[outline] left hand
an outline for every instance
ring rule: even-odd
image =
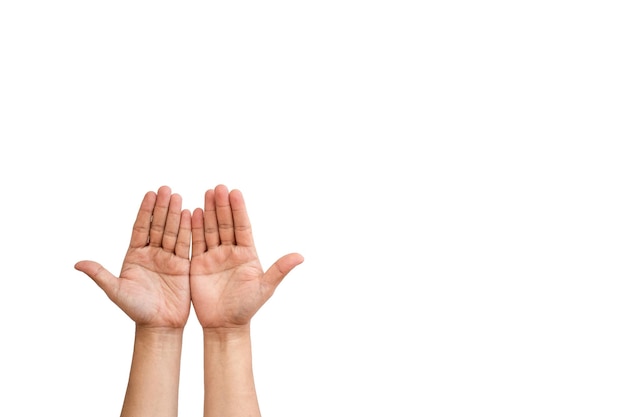
[[[138,326],[153,328],[184,328],[190,312],[190,289],[189,278],[190,264],[189,255],[191,231],[191,213],[187,210],[182,210],[182,198],[177,194],[172,194],[168,186],[159,187],[158,193],[147,192],[143,200],[133,228],[130,245],[124,260],[119,278],[112,274],[97,262],[89,261],[81,261],[74,265],[76,269],[85,273],[96,282],[113,302],[121,308]]]

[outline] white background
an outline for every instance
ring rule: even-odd
[[[283,283],[253,321],[253,357],[261,409],[265,416],[624,416],[626,384],[626,224],[625,219],[626,14],[619,1],[277,1],[184,2],[142,1],[4,1],[0,6],[0,229],[2,234],[0,416],[112,416],[120,413],[132,351],[134,325],[86,275],[72,269],[76,261],[91,258],[118,272],[143,193],[168,184],[190,210],[201,205],[204,191],[220,183],[244,192],[262,264],[266,267],[283,254],[297,250],[307,259]],[[201,335],[192,311],[185,335],[180,394],[180,416],[202,415]]]

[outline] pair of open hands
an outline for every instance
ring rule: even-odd
[[[119,278],[112,274],[97,262],[80,260],[74,267],[94,280],[114,303],[120,307],[138,326],[158,328],[183,328],[188,320],[191,303],[202,327],[206,329],[238,328],[247,326],[256,312],[271,296],[281,281],[292,269],[304,260],[297,252],[286,255],[277,260],[267,271],[263,271],[254,245],[251,227],[242,194],[237,190],[229,191],[223,184],[205,192],[204,210],[197,208],[192,212],[182,208],[182,198],[166,186],[159,187],[158,193],[148,192],[143,200],[133,228],[130,245],[124,260]]]

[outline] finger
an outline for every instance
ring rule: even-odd
[[[151,191],[146,193],[142,202],[136,219],[134,224],[131,238],[130,247],[135,248],[145,247],[148,244],[151,219],[156,199],[156,194]]]
[[[218,185],[215,189],[215,206],[220,242],[221,245],[231,245],[236,243],[235,240],[232,211],[229,200],[229,193],[227,188],[223,185]]]
[[[159,187],[159,189],[157,194],[156,201],[152,215],[152,222],[150,226],[150,233],[149,242],[150,246],[158,247],[162,247],[162,240],[166,222],[171,192],[170,188],[166,186]]]
[[[220,237],[219,233],[215,199],[215,190],[207,190],[205,194],[204,223],[204,235],[207,247],[209,249],[216,247],[220,244]]]
[[[101,265],[92,261],[81,261],[75,264],[75,269],[81,271],[87,275],[106,293],[109,298],[114,299],[118,285],[118,279]]]
[[[230,194],[230,203],[232,210],[232,214],[234,225],[235,241],[238,246],[252,246],[254,245],[251,227],[242,193],[238,190],[233,190]]]
[[[199,208],[196,208],[193,213],[191,219],[192,243],[192,257],[200,255],[207,251],[207,247],[205,237],[205,229],[204,225],[203,210]]]
[[[165,251],[170,252],[174,252],[177,243],[177,239],[180,226],[182,202],[182,197],[177,194],[172,194],[170,198],[166,221],[162,239],[162,246]]]
[[[278,286],[285,276],[298,265],[302,263],[305,259],[299,253],[292,253],[282,257],[273,264],[265,273],[262,279],[274,288]]]
[[[183,258],[189,259],[190,249],[190,241],[192,232],[191,227],[191,214],[189,210],[186,209],[182,211],[180,221],[180,226],[178,231],[176,244],[175,251],[176,255]]]

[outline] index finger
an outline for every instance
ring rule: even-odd
[[[143,199],[133,227],[130,245],[131,248],[138,248],[146,246],[148,242],[152,215],[156,201],[156,193],[150,191],[145,194]]]

